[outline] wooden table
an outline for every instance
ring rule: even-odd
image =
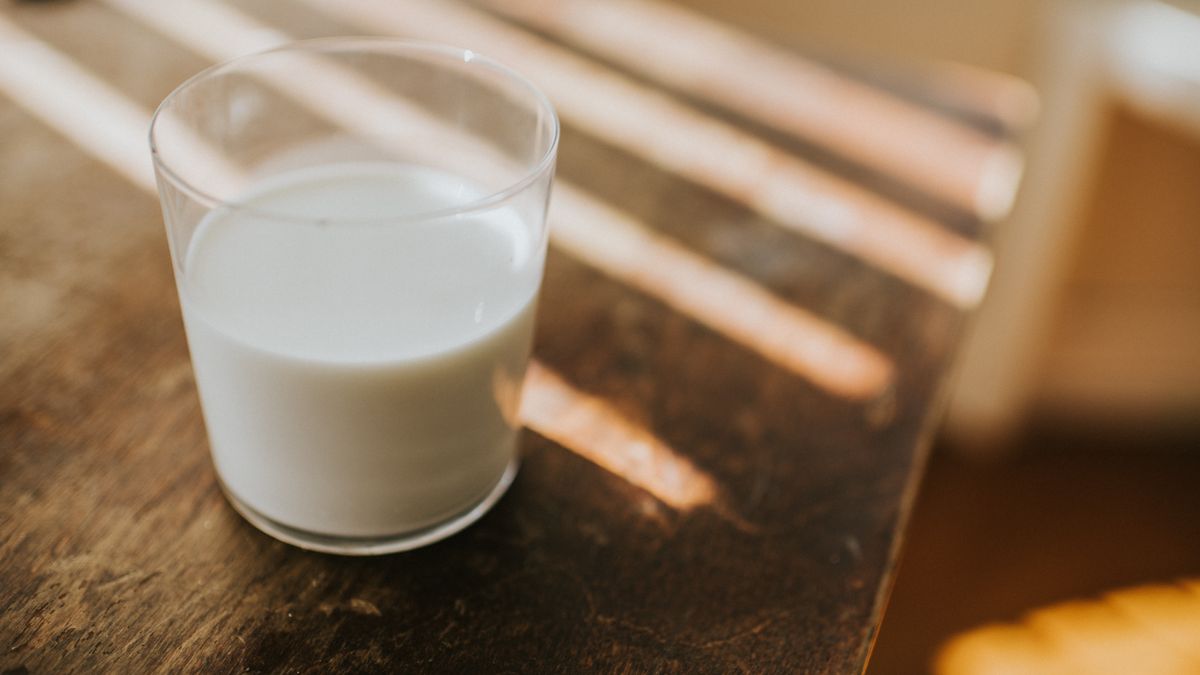
[[[856,672],[863,668],[887,597],[902,536],[965,317],[985,286],[991,257],[977,242],[985,222],[1002,213],[1017,173],[994,171],[1013,155],[989,79],[924,73],[879,90],[848,69],[826,67],[669,7],[637,2],[482,3],[266,2],[235,6],[203,1],[110,0],[5,5],[0,13],[0,566],[0,672],[28,672]],[[222,55],[285,39],[289,36],[399,32],[477,47],[531,74],[554,98],[564,119],[554,240],[547,268],[521,446],[524,467],[508,495],[481,522],[447,541],[410,553],[361,560],[310,553],[275,542],[241,520],[223,499],[212,473],[145,145],[147,113],[178,83]]]

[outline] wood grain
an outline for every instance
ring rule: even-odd
[[[689,249],[872,346],[897,366],[890,388],[866,400],[841,399],[667,305],[553,248],[541,302],[536,354],[566,382],[636,423],[715,482],[722,505],[678,510],[560,444],[527,431],[522,438],[523,468],[508,495],[481,522],[449,540],[415,552],[372,559],[348,559],[304,552],[271,540],[241,520],[224,501],[212,472],[155,198],[66,139],[14,99],[0,96],[0,499],[0,672],[854,672],[862,669],[893,573],[897,551],[964,312],[862,261],[768,221],[744,204],[696,186],[568,125],[561,146],[560,173]],[[103,3],[6,5],[3,16],[53,46],[142,106],[152,105],[205,61]],[[337,21],[277,0],[244,8],[298,36],[348,32]]]

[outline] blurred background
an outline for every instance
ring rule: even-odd
[[[914,72],[948,62],[1018,78],[1036,90],[1036,104],[1011,81],[997,81],[1025,152],[1025,178],[1012,211],[995,226],[998,264],[991,288],[961,358],[954,394],[908,534],[903,563],[868,673],[1200,673],[1200,469],[1200,3],[1057,0],[917,0],[900,4],[881,0],[745,0],[735,5],[717,0],[686,0],[699,9],[792,46],[872,69]]]

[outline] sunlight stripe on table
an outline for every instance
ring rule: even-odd
[[[902,82],[924,100],[971,118],[988,122],[1009,133],[1017,133],[1028,129],[1036,119],[1042,104],[1036,89],[1026,81],[1015,75],[957,62],[941,60],[929,62],[906,64]]]
[[[148,190],[155,190],[155,181],[147,138],[149,114],[105,82],[78,66],[69,58],[0,15],[0,44],[5,45],[0,60],[0,91],[55,130],[138,186]],[[173,130],[197,170],[205,174],[213,185],[228,185],[240,171],[187,130]]]
[[[985,218],[994,218],[1008,211],[1020,171],[1020,155],[1013,146],[871,86],[859,82],[735,28],[713,20],[685,8],[651,0],[476,0],[491,10],[560,37],[663,84],[715,103],[808,141],[829,148],[854,161],[894,177]]]
[[[719,490],[713,480],[647,430],[631,423],[603,399],[579,392],[547,367],[536,362],[530,365],[522,405],[522,418],[531,429],[551,440],[572,449],[576,454],[655,496],[659,501],[678,510],[716,503]]]
[[[72,60],[23,30],[0,13],[0,92],[53,129],[139,187],[151,191],[156,188],[149,152],[144,140],[148,123],[148,115],[108,85],[75,65]]]
[[[631,154],[747,206],[768,219],[845,252],[959,306],[972,307],[981,299],[991,273],[992,257],[986,248],[851,182],[820,169],[726,123],[692,109],[674,99],[473,8],[445,0],[303,0],[331,16],[344,19],[365,30],[465,45],[522,70],[551,96],[565,120]]]
[[[511,162],[498,150],[438,119],[366,77],[341,67],[315,52],[291,54],[290,68],[271,68],[269,77],[264,73],[260,76],[279,92],[293,99],[303,107],[343,130],[397,151],[404,156],[423,149],[432,151],[421,159],[435,164],[443,153],[469,152],[479,160],[468,167],[476,174],[468,177],[485,184],[497,174],[507,176]],[[175,0],[165,3],[149,0],[101,0],[107,4],[133,17],[198,54],[216,62],[222,62],[282,45],[296,40],[291,35],[255,20],[232,7],[207,0]],[[429,136],[437,140],[422,144],[412,143],[413,136]]]
[[[635,288],[653,290],[652,294],[672,308],[704,324],[831,393],[850,399],[867,399],[884,391],[894,377],[894,365],[888,358],[835,325],[782,300],[749,279],[736,275],[668,238],[647,229],[628,216],[569,187],[559,185],[551,207],[554,242],[560,249]]]
[[[0,40],[9,48],[0,54],[0,90],[39,120],[69,137],[78,147],[153,196],[156,191],[144,134],[151,115],[53,48],[15,26],[0,13]],[[534,361],[531,365],[522,406],[522,419],[531,429],[647,492],[663,503],[680,511],[707,505],[718,506],[719,491],[715,480],[645,429],[629,421],[603,400],[575,389],[556,373]],[[32,67],[31,74],[12,75],[20,67]]]
[[[894,375],[894,366],[886,356],[842,329],[775,296],[766,289],[656,233],[629,216],[597,200],[578,187],[562,179],[556,185],[551,207],[551,237],[556,247],[660,301],[833,394],[852,399],[867,399],[886,389]],[[354,129],[418,128],[460,144],[466,142],[446,125],[354,73],[315,61],[302,77],[292,79],[276,75],[270,82],[316,113],[338,125]],[[176,0],[168,5],[149,0],[105,0],[213,60],[223,60],[288,41],[289,36],[256,21],[227,6],[207,0]],[[483,150],[472,148],[477,157],[492,157]],[[478,168],[485,171],[489,162],[482,161]]]

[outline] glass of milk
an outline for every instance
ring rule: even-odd
[[[378,554],[416,548],[454,534],[482,516],[510,486],[517,468],[518,403],[528,358],[547,242],[546,212],[560,128],[554,111],[544,95],[516,72],[467,50],[381,39],[333,39],[296,43],[210,68],[184,83],[161,104],[151,125],[150,140],[189,348],[216,472],[230,502],[250,522],[273,537],[304,548],[344,554]]]

